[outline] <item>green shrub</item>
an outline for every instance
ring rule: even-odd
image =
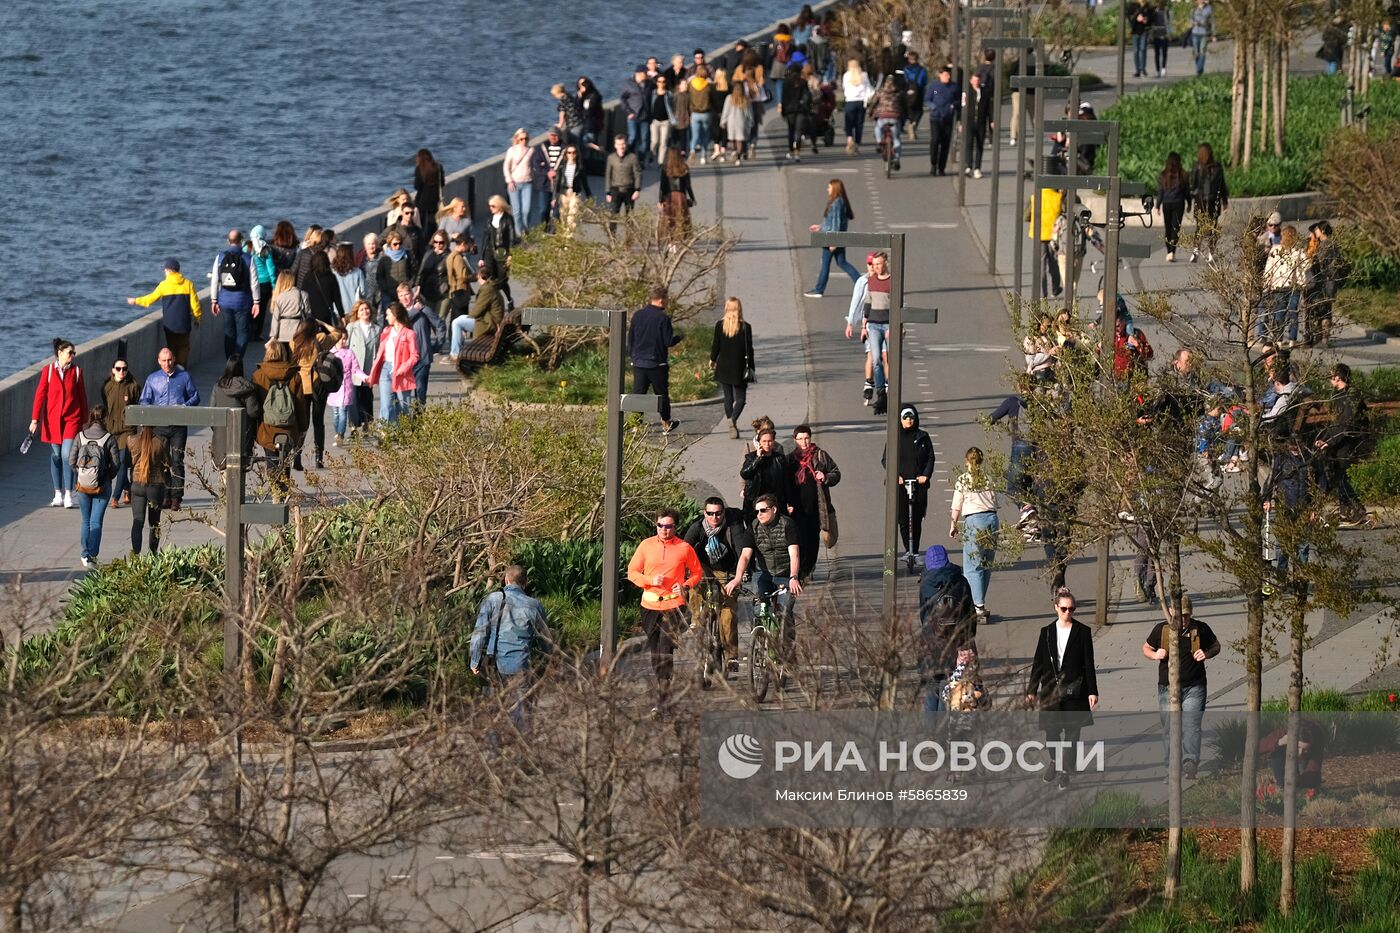
[[[1353,371],[1352,385],[1367,401],[1381,401],[1400,400],[1400,367],[1390,366],[1383,366],[1365,370],[1359,369]]]
[[[1381,437],[1373,456],[1348,468],[1348,476],[1357,494],[1363,502],[1372,505],[1391,502],[1400,496],[1400,434]]]
[[[1201,141],[1210,143],[1222,164],[1227,160],[1230,129],[1230,75],[1210,75],[1129,95],[1102,114],[1103,119],[1121,121],[1120,167],[1124,177],[1154,187],[1168,152],[1177,151],[1188,168]],[[1287,146],[1283,158],[1257,153],[1248,171],[1226,165],[1227,184],[1233,197],[1270,196],[1312,189],[1327,137],[1338,127],[1338,110],[1345,92],[1345,78],[1337,76],[1290,77]],[[1367,101],[1372,106],[1370,121],[1373,126],[1400,121],[1400,82],[1373,82]],[[1100,148],[1098,172],[1105,169],[1106,150]]]

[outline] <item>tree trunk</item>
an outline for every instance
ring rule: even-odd
[[[1290,682],[1288,693],[1288,742],[1285,758],[1284,786],[1281,790],[1284,803],[1284,820],[1281,850],[1281,867],[1280,912],[1287,917],[1291,912],[1294,900],[1295,855],[1296,841],[1297,747],[1299,733],[1301,701],[1303,690],[1303,658],[1306,621],[1303,602],[1305,598],[1299,594],[1296,598],[1292,621]]]
[[[1229,155],[1229,164],[1238,165],[1242,157],[1242,129],[1244,116],[1245,78],[1246,67],[1245,58],[1245,44],[1241,36],[1234,44],[1231,99],[1231,131]]]
[[[1262,155],[1266,148],[1266,141],[1269,137],[1268,131],[1271,106],[1271,79],[1273,75],[1273,40],[1266,40],[1261,45],[1260,60],[1256,65],[1259,87],[1259,120],[1255,148]]]
[[[1243,148],[1240,167],[1248,169],[1252,160],[1255,95],[1257,62],[1257,46],[1251,43],[1246,54],[1246,87],[1243,140]]]
[[[1167,624],[1163,632],[1162,644],[1168,647],[1168,692],[1169,702],[1167,771],[1169,790],[1169,822],[1165,863],[1164,899],[1170,903],[1175,899],[1180,882],[1182,823],[1182,745],[1183,741],[1181,663],[1178,635],[1181,617],[1181,563],[1179,539],[1175,539],[1166,547],[1169,566],[1170,588],[1163,592],[1159,579],[1159,592],[1168,593],[1166,618]]]
[[[1290,50],[1289,41],[1286,37],[1281,44],[1278,71],[1280,77],[1278,85],[1277,102],[1277,111],[1275,129],[1275,151],[1277,156],[1281,157],[1285,154],[1286,142],[1288,99],[1289,88],[1288,79],[1288,73],[1290,58]]]

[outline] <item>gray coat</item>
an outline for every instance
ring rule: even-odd
[[[293,287],[275,296],[271,303],[271,322],[270,339],[290,344],[302,323],[310,318],[310,310],[305,291]]]

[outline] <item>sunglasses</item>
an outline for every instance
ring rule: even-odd
[[[674,530],[676,527],[676,525],[672,523],[664,523],[658,522],[656,525],[657,528],[663,530]]]
[[[723,511],[714,511],[706,510],[705,515],[713,517],[718,517],[724,515]]]
[[[114,366],[113,369],[114,372],[124,372],[128,371],[128,367],[124,366]]]
[[[764,507],[756,509],[757,513],[761,514],[769,512],[775,511],[775,507]]]
[[[446,241],[440,240],[433,240],[431,245],[438,246],[445,246],[447,245]]]
[[[1066,613],[1074,611],[1075,606],[1056,606],[1057,611]]]

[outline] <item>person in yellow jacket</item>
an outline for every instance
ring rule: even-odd
[[[170,349],[181,367],[188,368],[191,333],[194,326],[200,321],[202,311],[195,285],[181,274],[179,261],[171,257],[164,262],[165,278],[153,291],[144,296],[126,299],[129,305],[149,307],[157,301],[161,301],[162,321],[165,337],[165,346]]]
[[[1037,237],[1035,219],[1036,197],[1027,206],[1028,236],[1041,242],[1043,273],[1042,295],[1059,297],[1063,289],[1057,258],[1054,252],[1054,234],[1055,220],[1063,210],[1064,193],[1058,189],[1042,188],[1039,193],[1039,236]]]
[[[685,628],[686,589],[695,587],[702,579],[702,568],[694,549],[680,537],[678,513],[668,508],[659,511],[656,518],[657,535],[641,541],[629,562],[627,574],[629,580],[642,590],[641,620],[657,681],[658,693],[657,712],[664,711],[668,703],[676,636]]]

